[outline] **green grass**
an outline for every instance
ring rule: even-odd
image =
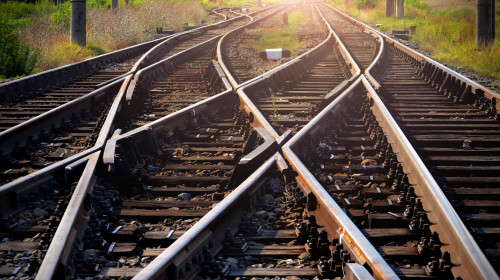
[[[200,0],[130,0],[127,7],[124,0],[119,0],[119,9],[115,14],[110,10],[111,0],[87,0],[87,47],[72,46],[69,42],[70,1],[66,0],[61,10],[57,12],[57,6],[53,0],[41,0],[29,3],[11,0],[10,2],[1,1],[0,7],[0,76],[10,77],[17,74],[5,74],[11,73],[10,69],[19,68],[27,69],[20,76],[47,70],[135,44],[150,40],[150,35],[159,27],[181,31],[183,22],[197,23],[207,15]],[[36,54],[37,59],[34,71],[31,63]],[[26,55],[25,45],[29,46],[30,56]],[[27,66],[23,67],[24,61]]]
[[[18,1],[0,2],[0,18],[6,19],[12,24],[18,28],[26,26],[30,24],[32,17],[34,17],[42,14],[55,12],[57,8],[52,1],[48,0],[40,0],[35,3],[17,2]]]
[[[264,28],[260,30],[260,37],[253,46],[254,49],[261,51],[261,50],[270,49],[280,48],[287,49],[293,51],[301,46],[301,43],[298,38],[298,34],[297,30],[304,24],[308,22],[305,17],[305,15],[299,10],[293,12],[288,15],[288,25],[282,24],[281,23],[277,26],[270,28]]]
[[[435,10],[424,0],[405,0],[405,17],[401,19],[385,18],[385,1],[378,0],[376,7],[372,9],[359,10],[351,5],[345,5],[344,0],[329,0],[333,5],[357,18],[370,24],[382,24],[379,30],[389,32],[394,29],[403,29],[412,25],[417,27],[416,33],[410,39],[419,43],[424,50],[430,53],[432,57],[440,60],[444,63],[464,68],[495,80],[495,84],[500,86],[500,9],[496,9],[496,39],[490,47],[483,49],[477,49],[475,42],[475,11],[468,8],[445,9]]]

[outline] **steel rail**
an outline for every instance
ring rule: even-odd
[[[160,53],[171,44],[176,44],[178,40],[183,40],[184,37],[195,36],[200,33],[212,29],[216,29],[222,25],[228,24],[228,22],[240,20],[244,17],[242,16],[230,19],[229,19],[230,20],[224,19],[223,21],[210,25],[204,26],[189,30],[176,34],[172,36],[160,43],[156,45],[143,55],[136,63],[133,67],[130,72],[136,73],[138,70],[150,65],[156,60],[156,56]]]
[[[400,279],[376,249],[336,202],[317,180],[300,160],[296,154],[295,150],[300,148],[300,139],[306,137],[313,135],[320,127],[320,123],[329,117],[330,113],[344,99],[351,95],[355,88],[362,84],[363,76],[360,76],[354,83],[332,102],[290,140],[283,145],[282,149],[284,156],[289,162],[300,178],[302,185],[310,189],[314,195],[319,204],[325,206],[323,209],[336,225],[338,231],[343,237],[344,244],[347,245],[352,253],[356,258],[357,262],[363,265],[367,264],[373,272],[375,279]]]
[[[283,6],[282,8],[267,15],[257,20],[254,20],[253,17],[251,22],[225,34],[224,35],[220,40],[217,47],[217,52],[218,62],[221,67],[228,78],[229,81],[232,85],[235,90],[239,87],[237,82],[230,72],[227,67],[223,61],[223,54],[222,50],[225,46],[222,45],[226,43],[226,41],[223,41],[229,36],[233,36],[235,32],[236,33],[240,33],[244,31],[245,29],[251,25],[253,25],[260,22],[260,21],[272,16],[280,11],[280,10],[285,8],[287,6]],[[253,79],[253,80],[257,79],[257,77]]]
[[[107,139],[112,132],[114,121],[124,101],[126,87],[122,86],[111,106],[110,111],[100,131],[95,147],[89,150],[85,151],[85,155],[89,155],[89,161],[78,183],[73,196],[63,217],[54,236],[53,241],[50,245],[39,269],[36,279],[57,279],[62,276],[57,274],[58,266],[64,266],[73,243],[78,234],[77,228],[81,227],[84,223],[84,201],[93,189],[95,169]],[[125,80],[124,85],[133,77],[130,74]],[[80,154],[71,157],[79,156]],[[81,159],[83,155],[78,158]]]
[[[167,38],[161,38],[132,46],[101,55],[78,62],[45,71],[8,82],[0,84],[0,102],[7,99],[9,95],[15,96],[19,92],[44,90],[58,86],[63,81],[75,76],[75,73],[81,75],[89,72],[97,68],[104,64],[121,59],[123,57],[130,57],[142,51],[142,49],[148,49]],[[101,84],[101,86],[114,82],[117,78],[114,79]]]
[[[316,5],[316,8],[322,19],[325,24],[330,31],[326,39],[315,47],[303,54],[294,59],[287,62],[262,74],[247,81],[245,81],[240,84],[239,85],[225,64],[223,60],[222,50],[224,42],[223,42],[226,36],[231,36],[234,34],[227,33],[220,41],[217,50],[219,63],[226,74],[234,89],[237,90],[263,78],[268,78],[272,75],[286,68],[295,63],[297,63],[305,58],[312,53],[316,51],[322,46],[334,38],[337,46],[347,64],[351,66],[350,70],[352,77],[348,80],[351,82],[355,80],[361,73],[360,69],[356,63],[328,22],[324,16],[321,12]],[[236,30],[232,32],[239,32]]]
[[[68,258],[72,248],[75,239],[85,224],[86,210],[83,202],[88,198],[95,184],[95,172],[101,151],[98,151],[91,155],[88,161],[84,171],[78,183],[65,212],[55,233],[52,241],[48,249],[45,257],[38,271],[35,279],[65,279],[65,262]]]
[[[409,142],[407,140],[400,145],[405,159],[415,162],[415,173],[410,172],[410,177],[415,176],[419,181],[426,182],[426,187],[423,194],[426,198],[423,205],[428,204],[425,208],[433,210],[437,217],[444,225],[437,225],[440,232],[449,233],[440,235],[445,243],[454,245],[446,250],[451,251],[451,258],[454,263],[460,263],[462,266],[453,268],[459,275],[467,279],[500,279],[499,276],[480,248],[459,216],[423,162]],[[397,41],[361,22],[330,6],[334,10],[352,21],[380,35],[383,40],[403,51],[407,53],[418,61],[422,62],[426,61],[439,68],[472,87],[474,89],[483,91],[488,97],[493,98],[500,99],[500,95],[484,87],[456,72],[426,56],[401,44]],[[369,83],[377,92],[383,89],[379,83],[371,74],[375,67],[380,67],[384,53],[380,52],[373,64],[365,71],[367,80],[363,83]],[[398,128],[397,134],[402,133],[395,121],[392,125]]]
[[[209,239],[221,239],[213,244],[222,244],[222,240],[224,236],[221,231],[219,234],[212,233],[211,228],[224,217],[233,215],[233,209],[242,204],[242,198],[259,187],[262,183],[264,177],[275,164],[281,165],[285,164],[279,153],[277,153],[263,164],[251,175],[227,196],[223,201],[219,203],[184,234],[157,257],[147,266],[138,273],[133,279],[163,279],[171,277],[177,279],[177,271],[173,272],[167,271],[172,267],[185,267],[186,263],[190,261],[193,255],[202,248],[204,244],[208,244]],[[175,275],[170,274],[175,273]]]
[[[363,74],[355,84],[362,84],[368,92],[368,96],[374,101],[373,112],[382,127],[400,162],[404,162],[404,168],[411,183],[423,186],[415,190],[418,195],[426,198],[422,201],[425,209],[432,209],[431,216],[439,223],[431,225],[431,229],[440,233],[443,243],[448,245],[441,248],[450,252],[453,263],[461,265],[451,269],[465,279],[500,279],[474,240],[456,212],[404,134],[364,75]],[[329,112],[334,110],[335,106],[342,101],[353,87],[343,93],[295,136],[282,147],[285,156],[300,175],[306,174],[307,181],[314,178],[297,157],[294,151],[299,147],[301,138],[310,137],[321,127],[321,123],[328,119]],[[316,192],[317,197],[323,197],[322,192]],[[379,275],[385,275],[385,272],[380,272]],[[365,252],[364,248],[359,251]]]
[[[350,66],[350,69],[352,77],[343,84],[332,90],[332,93],[337,93],[335,94],[329,94],[331,98],[335,98],[336,95],[348,87],[352,82],[358,78],[361,73],[360,69],[352,57],[317,6],[316,7],[317,11],[319,12],[323,20],[330,31],[328,37],[322,42],[312,49],[296,58],[265,73],[248,81],[238,84],[221,59],[221,43],[224,39],[224,36],[219,42],[218,51],[219,63],[226,74],[231,84],[245,104],[248,112],[252,111],[255,117],[253,120],[263,126],[276,140],[280,146],[289,139],[288,138],[291,134],[288,132],[283,135],[279,135],[273,127],[269,123],[264,116],[258,109],[248,96],[247,92],[252,91],[252,88],[257,87],[261,84],[271,79],[274,75],[278,75],[280,71],[286,72],[293,67],[300,68],[301,64],[312,56],[319,52],[324,48],[328,47],[332,44],[336,44],[341,52],[343,57]]]
[[[21,188],[24,189],[37,184],[45,177],[57,171],[66,166],[73,165],[84,160],[90,159],[91,163],[88,164],[83,174],[77,187],[77,192],[68,208],[79,210],[74,211],[68,211],[63,218],[56,234],[55,242],[51,243],[49,249],[47,256],[43,261],[42,265],[38,273],[38,279],[53,279],[58,278],[62,275],[56,274],[61,272],[60,267],[66,265],[67,258],[78,231],[76,229],[83,221],[80,219],[75,219],[75,215],[79,217],[85,216],[82,211],[85,199],[93,187],[93,180],[89,180],[93,175],[96,167],[95,165],[100,156],[100,150],[105,144],[114,127],[114,121],[123,104],[126,91],[133,76],[130,74],[116,81],[111,85],[115,86],[123,81],[121,88],[111,106],[110,111],[104,122],[94,147],[62,161],[10,183],[0,188],[0,193],[11,193]],[[56,108],[58,113],[70,112],[75,111],[67,109],[74,105],[65,104],[60,109]],[[112,86],[110,85],[98,90],[98,92],[106,90]],[[228,85],[227,79],[222,77],[225,85]],[[92,94],[90,97],[82,98],[84,100],[88,99],[96,94]],[[218,69],[219,76],[224,74]]]
[[[96,146],[75,155],[69,158],[62,160],[44,168],[1,186],[0,187],[0,196],[4,196],[8,194],[12,194],[18,191],[26,189],[39,183],[45,177],[49,174],[54,173],[62,169],[69,164],[77,161],[101,149],[101,146]],[[15,203],[17,200],[17,195],[16,195],[9,199],[10,203]]]
[[[219,8],[215,8],[217,9],[213,9],[212,12],[222,17],[223,18],[222,22],[223,21],[227,20],[227,16],[219,12],[223,9]]]
[[[79,233],[76,229],[79,225],[85,223],[79,216],[85,216],[82,209],[85,201],[93,188],[94,181],[89,179],[95,172],[95,165],[89,163],[87,166],[75,191],[75,198],[72,199],[68,208],[80,210],[65,213],[54,238],[55,242],[51,243],[37,275],[37,279],[57,279],[62,276],[57,274],[58,269],[66,265],[67,258],[75,239]],[[106,155],[112,154],[111,158],[114,159],[114,145],[117,139],[122,139],[135,133],[153,128],[158,128],[164,126],[165,121],[171,123],[174,127],[187,120],[185,115],[190,114],[194,111],[200,108],[208,109],[206,103],[212,104],[219,102],[224,98],[231,98],[231,90],[226,90],[225,92],[205,100],[144,126],[129,132],[122,135],[117,135],[106,142],[106,139],[112,131],[113,121],[116,115],[109,115],[105,121],[104,129],[101,132],[97,141],[100,146],[93,148],[93,152],[98,151],[99,155],[93,154],[91,162],[95,164],[102,153],[104,156],[104,163],[112,164],[111,160]],[[125,86],[120,89],[120,91],[112,106],[113,112],[118,112],[125,99],[126,88]],[[105,151],[99,151],[105,143]],[[129,75],[126,80],[130,80],[133,76]],[[65,218],[68,214],[69,218]]]
[[[426,197],[422,201],[425,209],[430,209],[433,216],[435,217],[437,224],[431,225],[431,230],[439,232],[442,242],[451,246],[444,246],[443,249],[449,251],[453,262],[461,265],[452,269],[455,277],[461,276],[464,279],[500,279],[492,266],[449,201],[436,181],[398,125],[373,88],[371,88],[369,81],[363,77],[363,83],[368,91],[370,97],[374,102],[373,112],[383,129],[387,131],[388,142],[392,144],[393,149],[396,153],[399,161],[405,163],[405,168],[408,167],[408,177],[410,181],[418,182],[423,188],[418,188],[415,190],[417,194]]]
[[[103,98],[109,95],[121,83],[122,83],[120,92],[125,92],[130,85],[135,86],[133,75],[134,73],[132,69],[129,73],[122,75],[118,80],[116,77],[112,83],[108,83],[92,92],[53,109],[13,127],[7,130],[0,132],[0,146],[2,151],[7,152],[17,143],[24,143],[30,136],[35,138],[42,128],[47,129],[55,124],[61,123],[61,119],[69,119],[74,112],[78,112],[85,108],[89,108]],[[103,146],[110,132],[109,130],[105,133],[100,135],[98,142]],[[105,126],[111,129],[112,121]],[[121,106],[116,104],[112,106],[117,109]],[[73,157],[67,160],[77,159],[81,157]],[[115,112],[110,114],[114,120]],[[10,189],[11,184],[8,184],[7,189]],[[169,39],[162,38],[162,40],[168,41]],[[135,66],[138,67],[139,61]],[[69,161],[63,161],[66,163]],[[34,175],[35,177],[40,175]]]
[[[171,35],[132,46],[104,54],[78,62],[66,65],[28,76],[8,82],[0,84],[0,103],[9,99],[9,96],[15,96],[17,91],[39,91],[59,86],[61,82],[73,77],[77,72],[80,76],[99,68],[103,65],[116,60],[132,56],[146,49],[150,49],[142,57],[128,72],[98,85],[100,87],[114,82],[132,73],[134,73],[146,64],[148,55],[150,55],[152,50],[176,37],[192,32],[196,33],[203,29],[211,29],[228,22],[226,16],[215,11],[213,12],[223,17],[222,21],[195,29]]]
[[[486,97],[500,99],[500,94],[485,87],[474,81],[427,56],[402,44],[396,40],[388,36],[380,31],[373,28],[367,24],[355,19],[343,12],[330,5],[327,5],[333,10],[368,30],[378,34],[386,41],[386,44],[393,46],[402,51],[415,60],[416,62],[421,64],[426,62],[438,69],[439,69],[461,81],[471,88],[471,92],[474,94],[478,93],[483,94],[484,93]],[[372,84],[377,90],[380,86],[376,80],[372,76],[373,67],[368,73],[367,77]],[[500,103],[496,102],[496,109],[500,111]]]
[[[379,83],[374,79],[370,73],[371,69],[379,65],[380,61],[381,61],[381,57],[384,52],[385,45],[384,42],[385,42],[381,34],[369,26],[349,16],[328,4],[322,3],[325,6],[331,9],[335,12],[339,13],[355,24],[360,26],[365,29],[365,31],[375,37],[380,45],[379,50],[377,55],[369,66],[364,72],[365,77],[371,81],[373,86],[376,90],[380,87]]]
[[[69,206],[80,211],[79,215],[73,211],[65,213],[60,225],[61,229],[56,232],[57,242],[52,242],[38,273],[37,279],[56,279],[61,276],[56,274],[58,270],[66,265],[67,258],[75,239],[79,232],[75,230],[83,220],[75,219],[75,215],[79,217],[84,215],[82,211],[85,199],[88,196],[82,193],[90,194],[93,187],[94,181],[85,179],[95,172],[95,165],[88,164],[75,192],[77,199],[71,201]],[[208,110],[216,103],[223,103],[233,98],[232,92],[229,84],[226,78],[224,83],[226,86],[226,91],[188,107],[141,127],[121,135],[116,132],[110,140],[106,140],[113,130],[113,122],[117,114],[109,114],[99,136],[97,142],[100,146],[96,147],[93,151],[100,149],[104,144],[103,158],[103,162],[113,167],[116,141],[122,139],[145,130],[163,128],[166,122],[173,127],[185,124],[187,120],[186,115],[195,114],[197,111]],[[127,87],[133,76],[129,75],[125,80],[116,98],[111,107],[111,111],[117,113],[124,104]],[[271,149],[270,140],[268,139],[265,146]],[[224,73],[219,69],[219,77]],[[67,214],[71,218],[65,218]],[[225,77],[221,77],[224,81]]]
[[[236,101],[237,97],[230,89],[220,94],[200,102],[195,105],[188,107],[148,124],[121,135],[118,135],[108,140],[104,151],[103,162],[113,168],[115,163],[116,147],[125,141],[135,137],[139,139],[143,139],[145,135],[150,135],[152,131],[159,130],[173,130],[177,127],[185,127],[189,119],[203,113],[204,111],[213,113],[214,105],[219,104],[225,104]],[[264,138],[265,142],[258,147],[252,152],[239,160],[238,165],[245,165],[258,161],[269,158],[269,153],[275,153],[278,148],[273,138],[264,130],[256,128],[258,133]],[[165,278],[164,273],[168,267],[161,261],[164,255],[169,253],[163,252],[150,264],[146,267],[149,271],[153,271],[153,275],[160,275],[159,278]],[[148,279],[155,276],[144,276],[141,271],[138,279]],[[229,199],[224,199],[222,203],[228,202]],[[212,216],[211,211],[208,216]],[[220,233],[219,237],[224,237]]]
[[[129,79],[125,79],[126,76],[133,74],[139,70],[142,65],[142,61],[150,54],[151,50],[157,49],[158,45],[155,46],[141,58],[128,73],[122,75],[116,78],[111,82],[106,82],[100,85],[103,86],[95,90],[90,93],[55,108],[27,121],[6,130],[0,133],[0,147],[4,150],[12,147],[3,141],[8,140],[13,143],[22,141],[34,133],[38,133],[41,126],[44,128],[60,121],[62,115],[71,114],[77,110],[75,106],[80,106],[82,101],[86,101],[94,99],[100,95],[111,87],[116,85],[120,82],[124,82],[123,86],[128,87]],[[163,38],[153,41],[166,41],[159,44],[160,45],[166,43],[177,36],[170,36],[167,39]],[[138,47],[134,46],[123,50],[134,49]],[[180,35],[195,31],[191,30],[183,33]],[[51,119],[55,116],[60,116],[56,119]],[[99,58],[97,57],[88,60],[97,59]],[[141,44],[138,46],[142,46],[145,44]],[[30,131],[34,129],[38,131]]]
[[[171,56],[156,62],[146,61],[149,59],[157,55],[157,53],[161,52],[160,48],[167,48],[163,44],[167,45],[171,41],[169,40],[174,40],[173,44],[175,44],[176,37],[170,38],[164,42],[155,46],[147,53],[135,64],[133,73],[134,75],[132,80],[127,83],[129,83],[127,93],[127,100],[130,101],[131,99],[136,85],[139,81],[141,74],[145,71],[154,67],[158,67],[158,65],[174,59],[180,55],[185,54],[191,51],[191,50],[200,48],[203,45],[207,44],[213,40],[218,39],[225,34],[219,34],[208,40]],[[244,17],[249,17],[251,23],[254,19],[249,15],[244,14],[238,17],[231,19],[227,20],[227,16],[224,15],[225,18],[223,22],[217,23],[210,26],[202,27],[185,32],[177,35],[182,35],[191,32],[198,32],[205,28],[210,29],[214,27],[212,26],[226,24],[231,21],[241,20]],[[250,14],[256,14],[262,12],[266,10],[259,10]],[[236,29],[240,27],[236,27]]]
[[[335,39],[338,48],[339,48],[340,52],[347,64],[351,66],[350,69],[352,77],[348,80],[349,84],[358,79],[358,77],[361,73],[361,71],[359,67],[345,46],[331,26],[323,14],[315,4],[315,6],[318,11],[322,16],[322,18],[329,28]]]
[[[169,57],[159,61],[144,68],[138,71],[131,80],[127,89],[126,98],[129,103],[132,100],[136,86],[140,83],[147,81],[148,77],[144,78],[145,75],[150,75],[157,72],[167,68],[171,65],[175,64],[176,60],[182,60],[186,58],[192,56],[192,53],[201,52],[205,51],[206,47],[216,43],[223,34],[216,36],[201,43],[192,47],[177,53]]]
[[[44,113],[8,129],[4,131],[0,132],[0,148],[3,152],[7,152],[13,147],[15,143],[22,144],[27,140],[29,136],[36,137],[40,133],[40,129],[47,129],[54,125],[60,124],[62,119],[70,119],[71,115],[84,109],[88,109],[101,100],[111,94],[115,94],[115,89],[127,79],[122,78],[121,79],[107,85],[94,91]]]
[[[131,136],[142,131],[153,130],[164,126],[167,121],[172,128],[176,126],[183,126],[189,121],[186,117],[186,115],[193,114],[202,111],[210,110],[210,107],[218,103],[226,102],[231,99],[232,90],[227,90],[223,92],[211,97],[189,106],[152,122],[136,128],[125,133],[117,135],[107,140],[104,150],[103,157],[103,162],[108,165],[113,166],[115,163],[115,148],[118,141]]]

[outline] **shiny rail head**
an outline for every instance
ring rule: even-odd
[[[222,248],[223,241],[228,228],[231,228],[231,232],[236,231],[238,223],[246,209],[259,200],[260,195],[268,184],[273,184],[275,180],[285,180],[290,170],[279,152],[270,157],[252,174],[244,181],[227,197],[206,215],[151,263],[137,274],[133,279],[161,279],[166,278],[178,279],[183,275],[194,273],[199,270],[204,253],[203,253],[208,247],[214,257]],[[197,257],[199,261],[194,261]]]
[[[441,235],[444,243],[452,245],[442,250],[448,250],[453,264],[458,264],[456,272],[452,266],[452,272],[463,278],[490,279],[499,279],[492,265],[488,260],[460,218],[458,214],[447,198],[438,184],[390,113],[382,100],[370,85],[369,81],[363,77],[363,83],[368,91],[368,95],[373,105],[372,109],[376,119],[380,122],[389,142],[397,153],[397,158],[401,162],[404,169],[408,174],[408,178],[412,184],[420,185],[420,188],[416,188],[418,195],[423,197],[423,206],[427,209],[433,209],[429,215],[432,220],[439,221],[431,227],[439,233],[446,233]]]
[[[276,154],[270,158],[246,180],[237,187],[231,194],[167,249],[149,265],[137,274],[133,279],[161,279],[165,278],[172,279],[192,278],[202,273],[207,273],[206,263],[218,262],[216,257],[226,250],[244,250],[248,248],[247,243],[235,245],[234,249],[227,239],[239,232],[247,232],[250,216],[245,212],[252,212],[264,198],[271,195],[266,193],[283,189],[287,195],[286,201],[292,205],[306,205],[305,200],[309,195],[300,190],[300,182],[295,181],[293,172],[280,154]],[[324,268],[307,271],[317,276],[329,277],[342,276],[343,271],[349,274],[350,279],[372,279],[371,275],[365,267],[351,263],[337,265],[335,272]],[[309,208],[303,212],[304,217],[313,232],[313,224],[324,225],[330,222],[320,215],[314,216]],[[305,233],[304,222],[298,222],[295,226],[295,238],[302,239]],[[222,262],[219,273],[223,275],[230,274],[235,267],[230,267]],[[346,249],[349,245],[345,242],[332,244],[336,250],[342,248]],[[258,237],[265,234],[261,227],[251,228],[257,234],[252,236]],[[334,232],[321,231],[323,238],[327,235],[330,240]],[[301,268],[293,268],[299,272]],[[323,203],[320,207],[327,207]]]
[[[268,7],[268,8],[257,11],[250,15],[255,15],[261,13],[263,13],[274,8],[279,7],[283,7],[272,12],[257,20],[252,19],[252,21],[225,34],[219,41],[217,48],[217,53],[218,61],[234,90],[236,90],[240,85],[224,62],[228,60],[226,52],[222,49],[226,49],[231,39],[239,35],[252,26],[257,24],[262,21],[274,15],[286,7],[286,5],[280,4],[277,5]]]
[[[22,180],[9,190],[2,189],[0,196],[0,205],[3,233],[6,239],[1,242],[3,246],[9,244],[14,251],[12,256],[2,256],[3,261],[7,261],[10,257],[18,259],[23,255],[32,259],[28,268],[22,266],[11,275],[14,277],[23,275],[32,277],[39,272],[40,265],[47,255],[48,248],[54,239],[54,235],[60,226],[59,222],[68,208],[67,204],[76,190],[78,181],[84,173],[85,167],[93,155],[89,155],[81,159],[63,164],[59,163],[60,167],[56,170],[52,167],[48,169],[44,169],[42,173],[37,176],[32,175],[30,180]],[[30,249],[26,251],[21,245]]]
[[[58,129],[65,121],[69,121],[83,112],[90,111],[96,103],[103,102],[106,100],[112,100],[125,78],[123,78],[94,91],[88,94],[63,105],[55,108],[18,125],[4,131],[0,132],[0,150],[5,154],[10,153],[15,146],[21,146],[26,145],[29,141],[38,139],[40,135],[52,129]]]
[[[9,156],[13,160],[25,163],[19,168],[13,168],[19,175],[10,175],[6,173],[2,175],[5,179],[3,184],[7,190],[17,183],[14,181],[29,181],[33,177],[37,177],[42,174],[44,169],[58,169],[60,161],[67,163],[81,158],[80,153],[84,153],[89,150],[88,146],[100,148],[108,134],[118,107],[117,93],[120,85],[125,79],[123,78],[72,101],[0,133],[0,142],[1,150],[5,156]],[[82,119],[84,124],[87,116],[97,123],[102,125],[88,132],[71,132],[71,128],[78,125],[78,120]],[[104,112],[95,110],[97,104],[106,108]],[[81,135],[90,135],[85,141],[81,140]],[[36,170],[31,166],[37,166]],[[6,174],[11,177],[6,178]]]
[[[285,157],[289,162],[295,172],[297,172],[297,179],[301,184],[302,188],[311,194],[312,207],[330,217],[333,222],[329,224],[332,229],[338,232],[338,238],[344,242],[349,250],[355,258],[356,262],[362,265],[367,265],[371,270],[374,278],[387,279],[400,279],[397,275],[359,229],[333,199],[302,162],[301,159],[306,156],[307,150],[303,148],[311,145],[311,140],[324,130],[329,128],[327,124],[335,120],[335,115],[341,115],[350,107],[343,104],[360,97],[355,96],[365,90],[360,77],[356,82],[347,89],[320,113],[307,125],[289,141],[283,147],[283,152]],[[317,207],[316,204],[323,205],[322,207]]]
[[[136,147],[137,143],[141,142],[141,152],[153,155],[161,154],[160,147],[155,142],[155,134],[168,135],[174,135],[179,129],[183,129],[206,119],[234,110],[235,107],[247,114],[249,123],[263,141],[263,144],[256,150],[247,155],[240,160],[240,165],[253,163],[258,158],[262,158],[271,151],[277,149],[276,144],[273,139],[262,126],[252,123],[254,115],[251,111],[247,111],[236,95],[232,91],[227,91],[176,112],[144,126],[110,139],[106,144],[103,157],[104,163],[108,164],[114,169],[117,163],[117,147],[124,148],[122,142],[127,143],[131,141],[135,144],[126,145],[129,147]],[[140,155],[135,152],[136,156],[136,162],[140,162]],[[149,141],[147,145],[145,141]]]
[[[81,161],[80,164],[85,166],[83,170],[76,186],[72,189],[72,193],[67,202],[66,210],[59,223],[56,230],[53,232],[52,241],[46,250],[44,258],[36,275],[36,279],[64,279],[66,273],[70,268],[68,262],[70,254],[77,238],[81,237],[88,215],[91,210],[85,207],[85,203],[90,201],[91,193],[94,187],[95,181],[95,173],[101,153],[102,152],[98,151],[93,154],[89,155],[86,161]]]
[[[220,21],[220,22],[205,26],[196,27],[177,34],[172,35],[166,39],[164,37],[161,43],[157,44],[148,51],[136,62],[131,71],[134,73],[152,64],[156,63],[159,57],[160,57],[171,48],[180,42],[194,38],[200,34],[205,32],[209,30],[220,28],[224,26],[229,22],[241,20],[242,16],[230,19],[226,20],[226,19]]]
[[[251,129],[246,121],[248,117],[244,110],[240,110],[237,97],[233,94],[226,92],[206,102],[160,120],[155,123],[115,137],[108,141],[105,154],[111,154],[110,158],[114,159],[113,166],[106,174],[97,178],[99,185],[98,190],[102,191],[104,185],[119,190],[124,193],[136,192],[141,193],[146,184],[150,184],[155,191],[170,191],[179,184],[187,184],[193,187],[203,186],[217,192],[221,190],[228,191],[239,185],[279,149],[274,140],[258,127]],[[222,171],[223,175],[213,176],[210,172],[205,178],[213,181],[203,180],[198,181],[190,180],[192,176],[175,176],[179,161],[194,161],[203,159],[182,159],[188,151],[198,150],[204,153],[211,149],[219,150],[218,146],[212,147],[204,145],[197,146],[194,142],[204,144],[204,139],[212,139],[211,135],[215,137],[209,143],[229,145],[219,149],[234,154],[234,159],[224,159],[222,155],[211,164],[216,168],[208,170],[218,173]],[[216,162],[220,160],[232,162],[227,167],[235,168],[229,172]],[[107,250],[112,251],[113,247],[107,243]],[[190,170],[190,164],[186,164],[182,166]],[[174,182],[170,179],[180,180],[185,183]],[[198,163],[200,167],[194,169],[203,169],[202,163]],[[105,155],[104,163],[110,163]],[[219,192],[216,200],[222,199]],[[168,184],[170,189],[164,188],[164,184]],[[189,131],[194,133],[188,134],[183,132]],[[202,177],[198,172],[196,178]],[[168,165],[177,167],[167,167],[161,168]]]
[[[311,69],[325,54],[329,52],[335,43],[335,39],[330,37],[313,49],[297,58],[250,81],[243,84],[237,91],[248,110],[253,112],[256,122],[265,127],[266,129],[280,144],[286,142],[291,136],[292,130],[283,131],[282,129],[278,132],[277,127],[271,124],[273,117],[269,115],[266,117],[255,104],[257,99],[272,96],[272,100],[288,99],[280,94],[292,86],[295,81],[299,81],[307,77],[307,72],[303,69]],[[307,113],[307,117],[313,116],[319,112],[338,96],[350,85],[351,81],[354,77],[351,78],[347,65],[340,62],[346,70],[344,73],[345,77],[350,77],[350,78],[341,82],[328,92],[321,96],[321,101],[317,104],[315,109]],[[279,108],[274,111],[279,112]]]
[[[361,71],[359,67],[346,48],[344,44],[330,25],[326,19],[317,6],[316,7],[318,11],[323,17],[323,19],[328,26],[330,30],[331,33],[335,39],[337,46],[349,69],[351,73],[352,77],[350,81],[352,82],[357,79],[357,78],[361,73]]]
[[[366,78],[362,76],[354,84],[333,102],[300,132],[284,145],[283,149],[285,157],[290,161],[293,168],[300,174],[313,181],[317,182],[314,177],[300,161],[308,157],[309,151],[303,147],[310,146],[313,141],[328,131],[330,127],[335,127],[336,122],[342,122],[342,118],[351,107],[349,103],[356,102],[361,98],[368,98],[377,121],[379,122],[391,146],[403,168],[408,174],[410,184],[422,186],[416,189],[416,193],[423,197],[422,201],[425,209],[433,209],[428,218],[438,221],[431,229],[440,233],[443,244],[452,244],[452,246],[443,248],[451,253],[452,263],[459,264],[459,268],[466,267],[461,273],[465,271],[467,275],[459,274],[466,278],[496,279],[498,277],[477,245],[449,202],[393,118]]]
[[[163,40],[164,39],[155,40],[139,44],[119,50],[101,55],[79,62],[63,66],[25,77],[11,81],[6,83],[0,84],[0,104],[6,104],[16,99],[16,96],[22,96],[25,92],[42,93],[50,89],[59,87],[63,84],[81,77],[87,76],[100,68],[104,65],[120,60],[135,56],[146,51]]]
[[[382,38],[382,43],[384,47],[381,51],[377,59],[365,73],[372,86],[378,91],[380,90],[380,80],[383,76],[385,65],[386,53],[391,49],[395,51],[411,64],[419,68],[418,74],[424,77],[428,81],[432,82],[432,84],[444,94],[448,94],[452,98],[458,102],[468,104],[466,103],[476,102],[489,109],[496,112],[500,109],[500,94],[487,88],[472,80],[425,55],[402,44],[398,41],[390,37],[360,21],[355,19],[333,7],[328,5],[333,10],[342,15],[351,21],[361,26],[372,33],[375,33]],[[457,92],[451,94],[452,88],[458,88]]]
[[[26,196],[29,196],[29,192],[35,191],[39,191],[40,188],[44,188],[45,183],[55,185],[51,181],[56,180],[58,181],[56,185],[69,185],[71,180],[79,177],[77,173],[82,171],[83,167],[88,160],[88,157],[95,149],[80,154],[76,157],[57,163],[50,167],[31,174],[0,187],[0,198],[2,202],[0,209],[4,214],[12,213],[14,211],[18,211],[24,207],[24,204],[33,201],[26,200]]]
[[[143,68],[135,74],[127,89],[126,98],[128,102],[133,102],[137,90],[139,95],[143,92],[152,88],[155,81],[157,81],[171,72],[176,70],[178,66],[183,64],[183,63],[191,61],[203,55],[206,51],[208,49],[212,47],[218,42],[220,35],[206,41],[161,60]],[[229,89],[224,81],[225,76],[222,76],[218,73],[222,80],[216,82],[223,83],[227,90]],[[207,77],[212,72],[217,70],[211,67],[206,71],[208,72]]]

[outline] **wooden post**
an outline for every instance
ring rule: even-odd
[[[396,0],[396,17],[399,18],[403,18],[404,16],[404,0]]]
[[[71,28],[70,38],[71,44],[77,44],[82,46],[86,46],[86,0],[71,0],[71,25],[70,30]]]
[[[494,13],[492,9],[492,3],[495,0],[476,0],[476,44],[478,48],[481,48],[488,45],[493,41],[494,37],[494,26],[493,28],[494,22]]]
[[[114,13],[116,13],[118,9],[118,0],[111,0],[111,8]]]
[[[492,38],[492,42],[493,42],[496,36],[495,31],[495,0],[492,0],[491,3],[491,16],[492,16],[491,20],[492,32],[491,30]]]
[[[390,17],[394,16],[394,0],[387,0],[385,1],[386,5],[386,17]]]

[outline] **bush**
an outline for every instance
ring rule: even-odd
[[[431,10],[431,6],[429,4],[422,0],[405,0],[405,6],[406,4],[415,6],[417,8],[430,11]]]
[[[59,5],[59,10],[55,12],[50,15],[51,25],[54,28],[69,28],[70,24],[71,16],[71,2],[69,1],[65,1],[65,2]]]
[[[102,8],[111,7],[111,1],[103,0],[87,0],[87,7],[96,8]]]
[[[372,8],[376,6],[376,0],[355,0],[354,2],[355,6],[359,9],[368,8]]]
[[[0,76],[4,78],[9,78],[18,76],[29,75],[33,70],[36,64],[37,58],[37,50],[33,51],[30,49],[28,45],[22,43],[18,34],[15,33],[15,26],[4,18],[0,18]]]

